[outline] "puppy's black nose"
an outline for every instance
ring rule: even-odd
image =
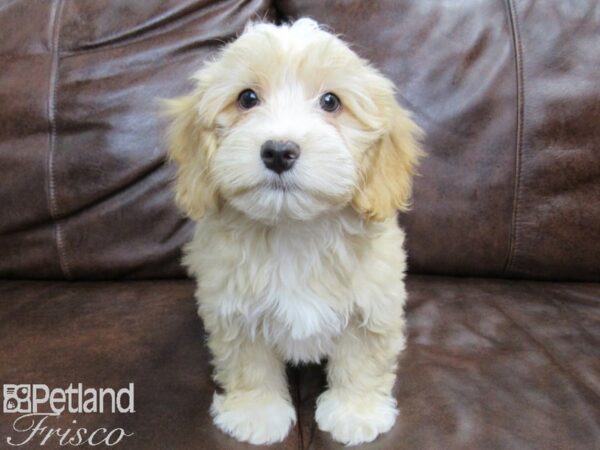
[[[293,165],[300,155],[300,149],[299,145],[291,141],[283,141],[267,140],[261,147],[261,158],[265,166],[269,169],[279,174],[292,168]]]

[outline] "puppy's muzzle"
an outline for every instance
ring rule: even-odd
[[[295,162],[300,157],[300,149],[299,145],[291,141],[283,141],[267,140],[261,147],[261,158],[266,168],[280,174],[292,168]]]

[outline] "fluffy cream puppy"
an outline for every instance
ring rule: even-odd
[[[223,391],[214,395],[211,411],[217,426],[239,440],[261,445],[283,440],[296,419],[286,380],[285,364],[327,359],[328,388],[317,400],[316,420],[320,429],[331,433],[334,439],[350,445],[371,441],[391,428],[398,412],[392,392],[398,355],[405,345],[403,308],[405,303],[403,233],[396,223],[396,211],[406,209],[411,191],[411,177],[421,151],[417,142],[421,132],[395,100],[393,84],[334,36],[306,18],[289,25],[251,24],[237,40],[227,46],[194,76],[196,88],[190,95],[171,101],[170,158],[177,164],[176,201],[197,224],[194,238],[185,248],[184,264],[197,280],[197,300],[213,357],[214,378]]]

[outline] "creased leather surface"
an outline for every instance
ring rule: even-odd
[[[359,0],[343,2],[322,2],[311,0],[278,1],[280,12],[291,17],[310,16],[327,25],[353,44],[354,49],[381,70],[397,84],[399,101],[413,112],[415,120],[427,132],[424,147],[428,155],[422,162],[419,177],[415,179],[412,211],[401,216],[401,222],[406,228],[410,271],[416,272],[489,275],[503,273],[510,238],[515,156],[514,139],[516,131],[515,110],[516,99],[515,72],[510,25],[503,2],[441,2],[437,0],[363,2]]]
[[[570,449],[593,449],[600,445],[600,285],[588,283],[558,283],[408,276],[408,346],[400,361],[397,396],[401,412],[395,428],[372,444],[359,447],[366,449],[463,449],[467,448]],[[0,283],[0,384],[37,382],[57,386],[80,382],[96,387],[119,387],[135,382],[135,415],[75,415],[81,425],[122,427],[137,434],[122,449],[218,449],[257,448],[237,443],[219,432],[211,423],[208,412],[214,386],[210,379],[209,357],[193,299],[193,281],[105,282],[51,282],[5,281]],[[291,391],[300,412],[300,421],[284,444],[270,448],[343,448],[314,427],[314,400],[323,388],[322,369],[314,365],[290,370]],[[0,413],[0,439],[7,435],[13,416]]]
[[[215,429],[208,413],[215,387],[210,377],[209,356],[193,298],[193,282],[184,280],[174,281],[103,282],[57,282],[7,281],[0,284],[0,383],[42,383],[52,387],[66,388],[70,384],[83,383],[84,387],[109,387],[117,389],[134,382],[135,414],[63,414],[59,422],[47,422],[49,426],[69,426],[72,419],[77,421],[77,425],[92,430],[102,427],[110,429],[119,427],[136,434],[112,448],[132,450],[171,449],[269,449],[239,443]],[[15,415],[0,413],[0,437],[3,449],[7,435],[23,440],[22,435],[10,431]],[[298,449],[298,435],[294,430],[281,449]],[[42,448],[62,448],[50,443],[41,448],[38,439],[36,445],[17,447],[30,450]]]
[[[0,130],[0,169],[9,178],[0,191],[3,207],[0,222],[0,248],[8,254],[0,260],[0,276],[40,278],[145,278],[183,276],[184,272],[180,266],[180,247],[191,236],[191,226],[175,207],[170,186],[173,170],[164,163],[166,118],[162,117],[159,99],[172,97],[188,91],[191,86],[188,78],[221,43],[236,36],[250,18],[268,16],[266,1],[206,1],[82,2],[57,0],[45,2],[18,2],[0,9],[0,23],[13,24],[0,32],[2,36],[14,29],[19,39],[0,40],[1,59],[9,63],[8,70],[1,70],[0,96],[7,101],[0,106],[3,121]],[[15,23],[37,21],[21,28]]]
[[[525,277],[561,278],[565,277],[600,281],[600,80],[598,72],[600,53],[600,1],[584,1],[571,4],[558,1],[551,2],[515,1],[514,16],[520,30],[519,34],[522,57],[522,89],[523,133],[520,154],[520,173],[515,211],[514,247],[508,267],[509,273]]]
[[[591,449],[600,447],[600,287],[596,284],[579,284],[408,276],[409,301],[407,311],[409,339],[407,349],[401,357],[396,392],[400,413],[396,424],[390,432],[371,444],[359,447],[366,449],[503,449],[538,450]],[[313,418],[316,397],[324,388],[323,370],[317,366],[310,366],[299,373],[302,434],[305,449],[344,449],[327,435],[317,430]]]
[[[320,2],[314,0],[246,1],[177,0],[133,2],[54,0],[35,2],[18,0],[0,3],[0,187],[0,278],[181,278],[180,247],[191,236],[191,226],[175,208],[169,186],[173,171],[165,165],[165,119],[161,117],[158,99],[184,93],[190,86],[188,76],[223,43],[237,35],[250,18],[280,19],[310,15],[345,37],[358,53],[368,58],[399,86],[399,97],[427,133],[425,144],[428,154],[416,179],[413,210],[400,218],[406,229],[410,271],[422,273],[600,281],[600,144],[597,63],[600,58],[600,2],[591,0],[567,4],[563,2],[409,1],[404,0]]]
[[[277,0],[278,11],[289,17],[310,16],[326,24],[354,44],[354,48],[394,80],[399,88],[399,99],[415,113],[415,118],[428,134],[424,145],[430,156],[421,164],[422,177],[415,179],[414,209],[400,220],[406,225],[410,271],[419,272],[554,279],[600,280],[600,132],[600,89],[597,76],[600,57],[600,2],[593,0],[571,3],[559,1],[441,2],[436,0],[363,2],[359,0],[340,2],[321,2],[314,0]]]
[[[24,2],[1,2],[0,7],[0,241],[0,276],[34,276],[54,278],[61,276],[54,236],[54,228],[49,218],[47,199],[47,149],[49,145],[48,101],[48,82],[52,64],[50,51],[52,39],[50,21],[54,8],[53,2],[41,2],[34,8]]]

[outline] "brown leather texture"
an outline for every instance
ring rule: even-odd
[[[191,88],[189,77],[211,53],[242,30],[249,18],[269,17],[266,1],[101,1],[86,2],[54,0],[0,2],[0,52],[3,68],[0,72],[0,168],[4,180],[0,187],[1,214],[0,219],[0,277],[90,279],[181,277],[185,274],[180,265],[180,247],[191,237],[191,225],[175,207],[170,186],[173,172],[165,163],[165,119],[161,114],[160,99],[182,94]]]
[[[0,278],[68,279],[165,278],[185,276],[179,264],[181,245],[191,237],[191,224],[175,209],[170,186],[173,170],[165,164],[165,119],[161,115],[158,99],[179,95],[191,87],[187,77],[223,43],[233,39],[250,19],[277,21],[310,15],[344,37],[359,54],[369,59],[398,85],[398,97],[428,134],[424,145],[428,154],[416,179],[412,211],[400,218],[406,229],[410,272],[421,273],[600,281],[600,109],[600,85],[597,70],[600,53],[600,2],[591,0],[568,4],[562,1],[442,2],[435,0],[330,1],[304,0],[202,1],[198,0],[98,1],[51,0],[43,1],[18,0],[0,4],[0,170],[4,179],[0,186]]]
[[[600,325],[600,285],[589,283],[560,283],[409,275],[408,280],[408,345],[400,360],[396,393],[400,414],[393,429],[370,444],[356,448],[385,450],[400,449],[591,449],[600,447]],[[315,397],[324,389],[323,369],[317,365],[289,369],[289,384],[299,415],[298,423],[284,443],[267,448],[238,443],[213,427],[208,410],[215,387],[210,378],[209,357],[193,299],[194,281],[164,281],[86,282],[0,281],[0,383],[44,383],[56,388],[79,382],[91,387],[120,387],[135,383],[135,414],[65,414],[49,426],[66,426],[73,418],[88,429],[121,427],[136,434],[115,447],[130,450],[179,449],[345,449],[315,427],[314,418]],[[0,414],[0,437],[17,436],[12,430],[13,414]],[[20,448],[29,449],[41,448],[37,444]],[[44,448],[62,448],[48,443]]]
[[[135,382],[135,414],[65,414],[52,425],[66,427],[72,419],[88,429],[121,427],[136,434],[116,449],[262,449],[235,441],[216,429],[208,415],[214,388],[206,340],[193,298],[194,280],[183,280],[179,249],[191,236],[192,226],[174,206],[170,185],[174,170],[165,163],[165,121],[158,100],[182,94],[190,88],[189,76],[224,43],[238,35],[249,20],[283,21],[310,15],[340,35],[398,85],[398,96],[427,134],[424,144],[427,154],[416,177],[412,210],[399,218],[406,230],[410,272],[408,279],[408,345],[400,360],[396,392],[400,413],[393,430],[360,449],[600,449],[600,283],[600,244],[600,1],[522,0],[445,2],[437,0],[326,1],[308,0],[94,0],[13,0],[0,2],[0,276],[0,307],[0,383],[43,383],[57,388],[80,382],[92,387],[122,387]],[[277,449],[343,449],[315,427],[315,400],[325,387],[323,366],[289,368],[289,385],[300,420]],[[14,434],[11,414],[0,414],[0,440]]]
[[[441,2],[436,0],[363,2],[359,0],[340,2],[322,2],[315,0],[281,0],[278,10],[287,17],[311,16],[354,43],[354,49],[391,77],[398,86],[400,99],[427,133],[425,148],[430,156],[421,164],[421,177],[416,179],[412,212],[400,218],[408,234],[409,268],[414,272],[555,279],[600,280],[600,127],[600,90],[596,62],[600,57],[600,2],[591,0],[570,4],[561,1]]]

